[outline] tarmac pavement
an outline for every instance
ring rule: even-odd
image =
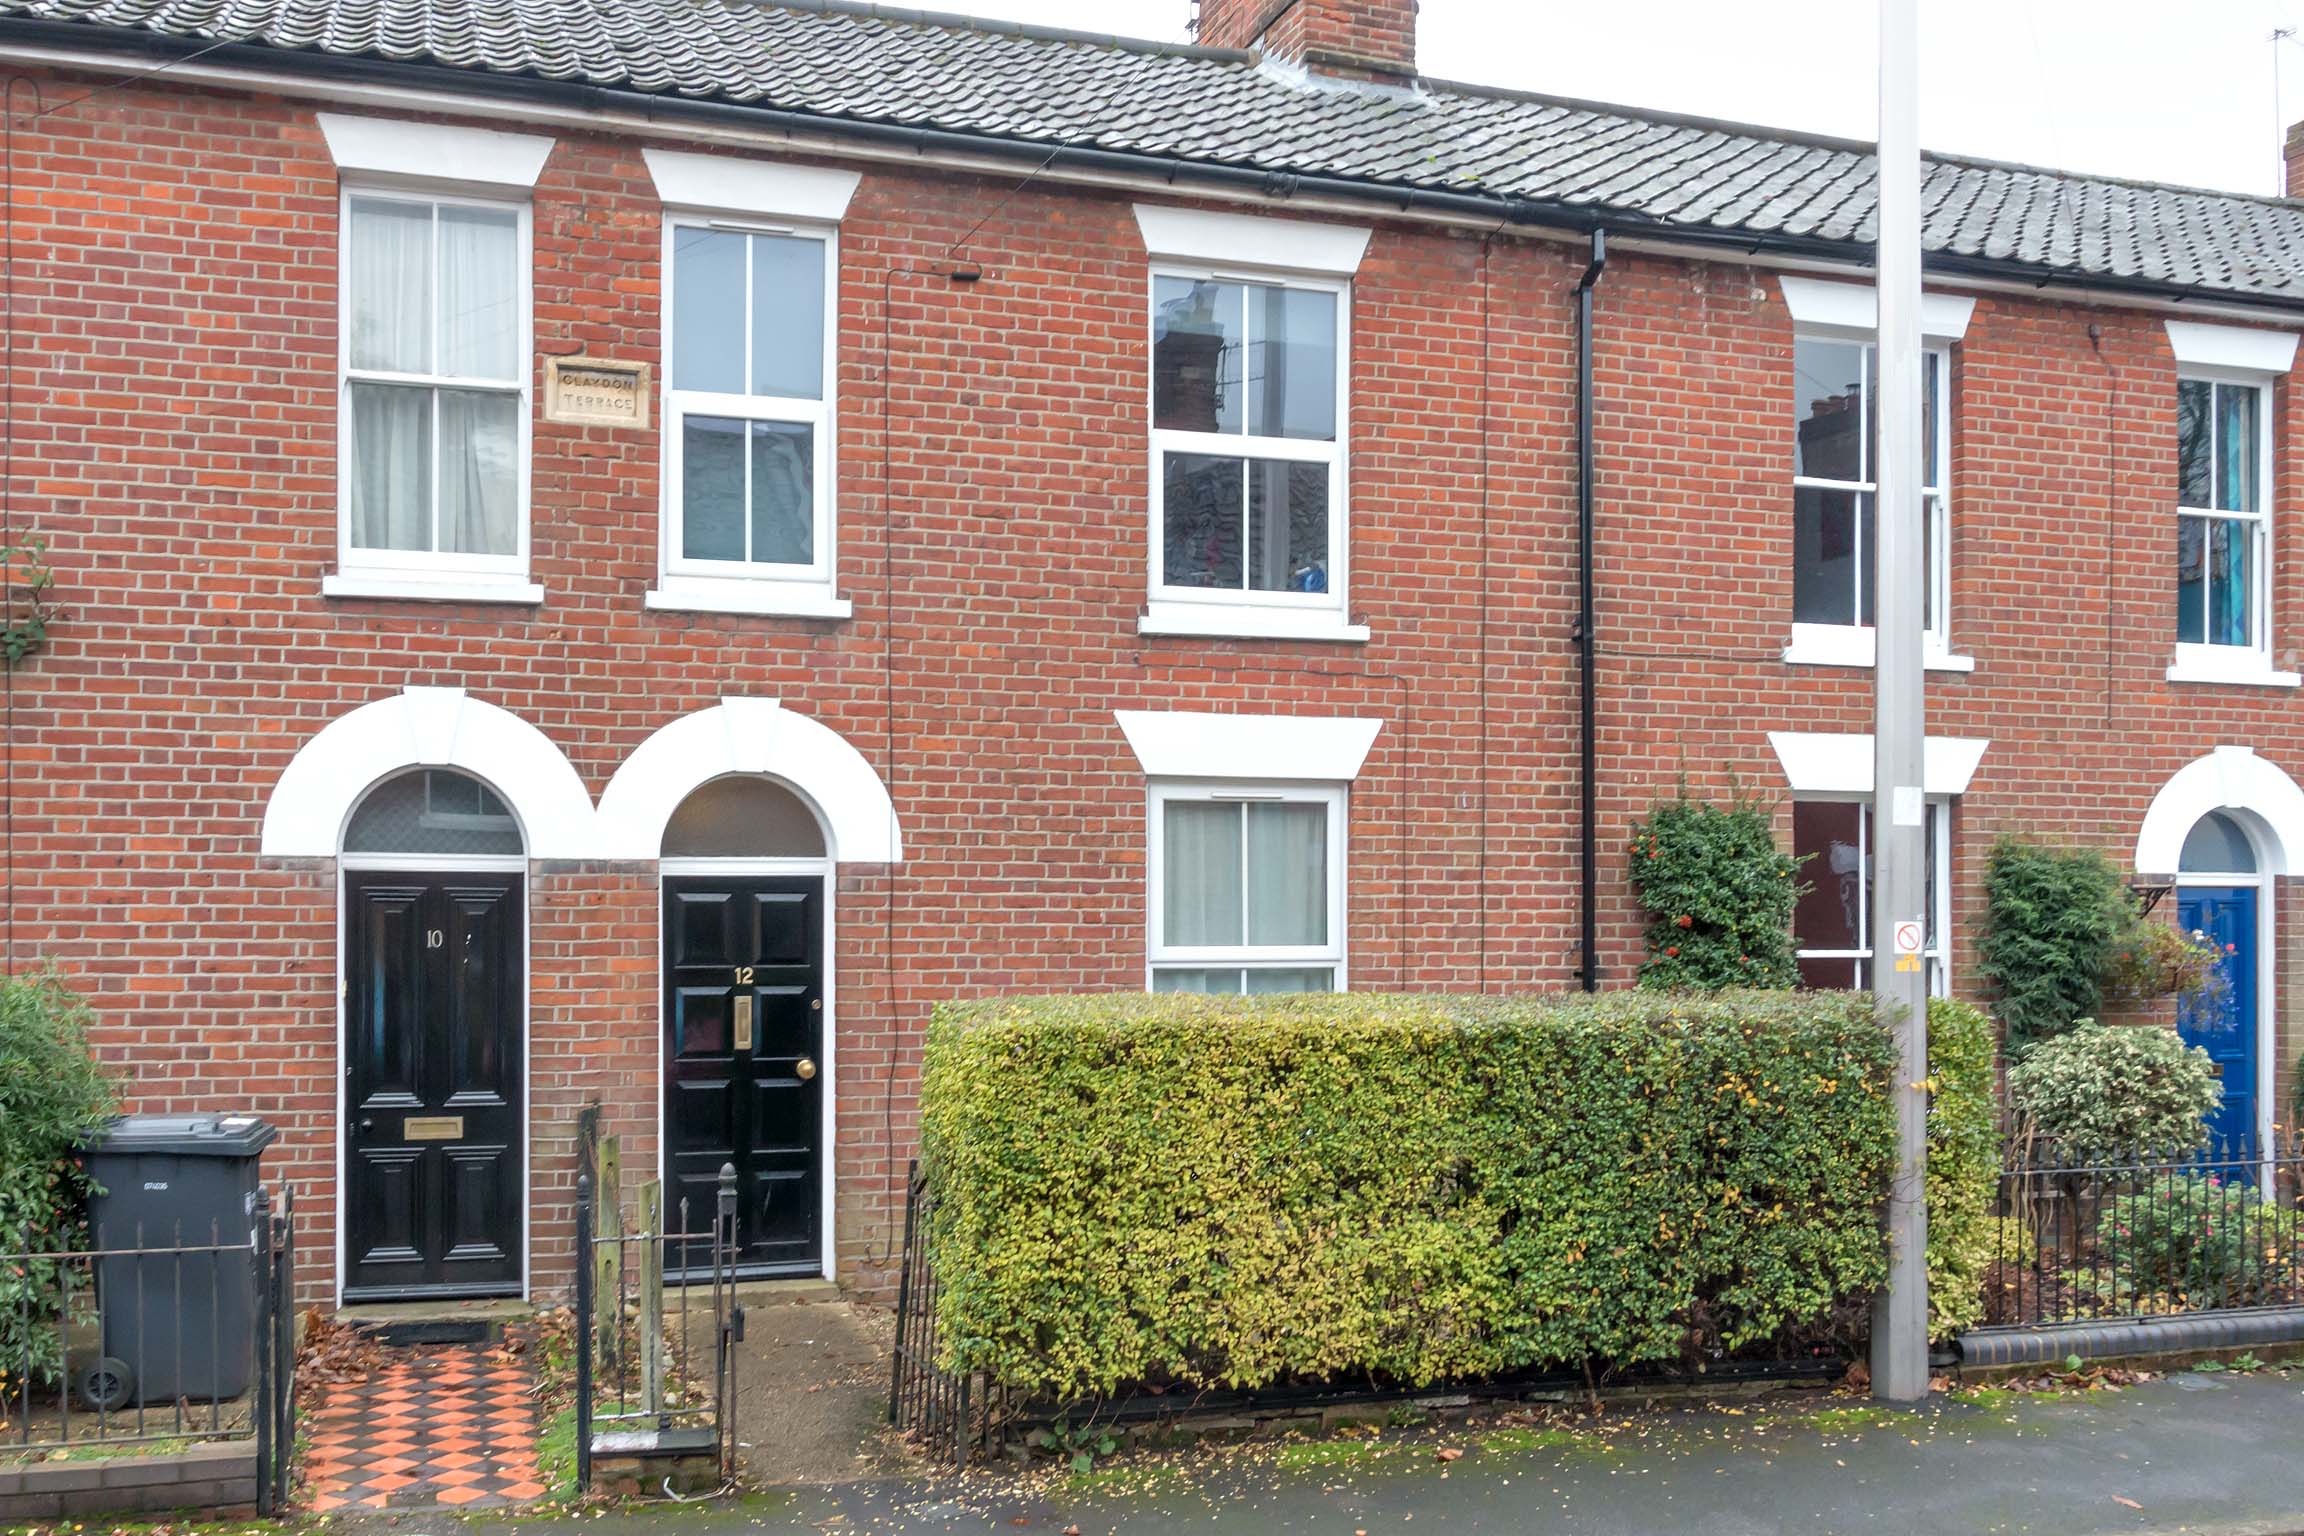
[[[1938,1399],[1915,1411],[1884,1411],[1856,1398],[1773,1399],[1738,1407],[1608,1415],[1572,1429],[1457,1426],[1384,1432],[1369,1439],[1263,1443],[1124,1460],[1090,1474],[982,1472],[963,1478],[870,1480],[834,1487],[780,1489],[736,1502],[576,1515],[594,1536],[681,1536],[722,1532],[1009,1533],[1151,1536],[1300,1532],[1331,1536],[1413,1536],[1432,1531],[1591,1536],[1877,1532],[1937,1536],[2184,1533],[2188,1536],[2304,1536],[2304,1368],[2250,1374],[2179,1374],[2111,1391],[2045,1396],[1983,1394]],[[480,1536],[546,1536],[551,1520],[492,1519],[459,1523]],[[399,1525],[400,1536],[430,1536],[414,1518]]]

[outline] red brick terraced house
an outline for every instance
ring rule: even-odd
[[[567,1282],[577,1112],[598,1103],[635,1166],[693,1192],[738,1166],[746,1265],[881,1290],[893,1274],[923,1026],[937,999],[1018,990],[1550,989],[1627,983],[1642,954],[1625,853],[1630,824],[1677,784],[1776,796],[1783,840],[1814,859],[1798,928],[1812,982],[1864,979],[1871,643],[1872,174],[1863,146],[1417,78],[1411,0],[1203,0],[1200,47],[1168,47],[817,0],[627,0],[504,7],[459,0],[0,0],[13,228],[9,530],[48,541],[50,636],[9,678],[9,964],[54,960],[89,995],[139,1108],[248,1108],[283,1127],[275,1168],[297,1191],[308,1300],[554,1294]],[[2225,1057],[2229,1127],[2269,1122],[2304,1044],[2304,454],[2292,368],[2304,314],[2304,205],[1941,158],[1926,167],[1932,980],[1968,994],[1985,853],[2016,828],[2102,845],[2232,947],[2232,1010],[2199,1027]]]

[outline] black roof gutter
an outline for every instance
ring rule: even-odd
[[[286,75],[506,101],[546,103],[585,113],[620,112],[659,121],[840,137],[923,152],[1002,156],[1041,165],[1163,179],[1182,186],[1225,187],[1283,200],[1299,192],[1355,201],[1404,213],[1428,212],[1587,234],[1605,226],[1612,238],[1654,240],[1745,255],[1772,255],[1860,266],[1872,260],[1872,243],[1673,222],[1604,207],[1499,194],[1443,190],[919,126],[421,63],[271,47],[260,43],[203,43],[133,29],[0,17],[0,43],[115,53],[163,65],[199,56],[203,62]],[[2146,278],[2068,272],[1992,257],[1936,252],[1922,258],[1925,272],[2050,288],[2248,307],[2293,314],[2304,310],[2304,299],[2214,290]]]

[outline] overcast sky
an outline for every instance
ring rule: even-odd
[[[2271,42],[2275,27],[2304,26],[2303,0],[1922,0],[1922,142],[1932,149],[2144,179],[2263,193],[2277,191],[2279,125],[2304,114],[2304,41]],[[1427,75],[1863,138],[1874,133],[1873,5],[1865,0],[1422,0],[1421,67]],[[1173,41],[1187,40],[1192,0],[943,0],[940,8]],[[2286,109],[2274,106],[2274,53],[2278,53]]]

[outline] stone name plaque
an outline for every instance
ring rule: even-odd
[[[549,422],[646,428],[649,424],[650,370],[649,365],[578,357],[548,358],[545,386],[545,417]]]

